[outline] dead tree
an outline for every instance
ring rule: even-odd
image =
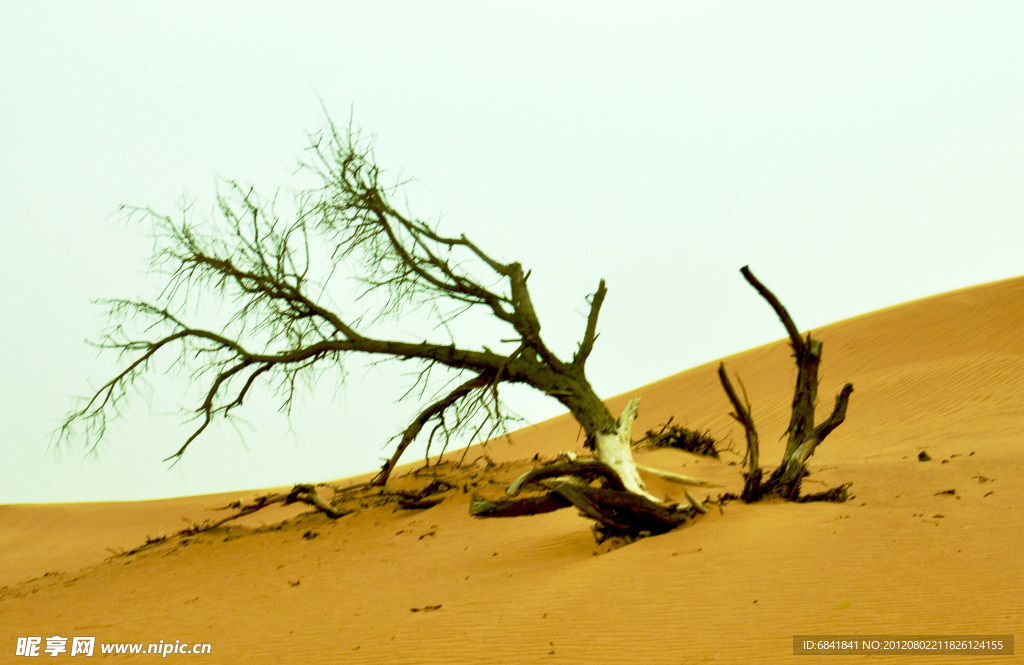
[[[766,495],[779,497],[789,500],[800,500],[801,481],[808,475],[806,463],[821,442],[845,420],[849,397],[853,391],[853,384],[847,383],[837,396],[832,414],[824,421],[815,427],[814,420],[818,386],[818,371],[821,360],[823,344],[808,333],[802,338],[787,310],[770,290],[753,275],[748,266],[741,268],[742,277],[767,301],[786,328],[798,370],[792,405],[791,419],[786,433],[787,445],[781,464],[770,475],[767,481],[763,481],[763,473],[759,466],[759,441],[751,414],[751,408],[744,390],[744,402],[741,402],[726,373],[724,363],[720,364],[718,371],[719,378],[734,410],[731,416],[744,427],[747,445],[745,480],[742,499],[751,503]],[[847,484],[817,495],[803,497],[804,500],[816,499],[845,500]]]
[[[325,131],[310,136],[310,159],[301,166],[321,184],[296,196],[288,214],[278,214],[276,204],[234,181],[217,198],[216,215],[202,223],[194,223],[187,208],[177,221],[146,208],[124,208],[128,220],[148,224],[155,241],[150,272],[167,276],[164,288],[154,300],[106,300],[112,325],[97,345],[128,359],[125,366],[68,415],[58,433],[58,442],[80,438],[95,448],[132,385],[150,369],[157,355],[177,354],[176,367],[186,368],[199,392],[190,415],[198,424],[168,460],[177,461],[216,418],[232,418],[259,382],[276,391],[282,410],[290,410],[297,386],[314,383],[330,368],[344,372],[345,360],[355,354],[416,364],[420,370],[409,394],[416,394],[427,404],[398,439],[397,446],[373,482],[383,486],[408,446],[428,429],[428,442],[463,435],[471,442],[495,435],[508,419],[499,399],[499,387],[509,383],[525,384],[561,402],[586,433],[586,446],[619,477],[626,491],[650,499],[630,451],[630,433],[637,406],[634,402],[617,421],[592,388],[584,372],[597,338],[598,318],[608,290],[603,279],[591,297],[581,341],[570,359],[559,357],[545,342],[528,287],[529,273],[520,263],[499,261],[464,235],[450,236],[398,210],[391,201],[401,184],[385,185],[372,155],[372,143],[350,127],[346,133],[329,121]],[[502,323],[507,333],[492,340],[455,340],[449,324],[478,314]],[[380,330],[388,319],[411,325],[429,319],[422,336],[401,339]],[[446,372],[447,383],[438,390],[430,375],[432,371]],[[356,293],[339,282],[347,276],[361,285]],[[436,339],[439,331],[448,331],[448,339]]]

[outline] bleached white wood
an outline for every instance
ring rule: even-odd
[[[647,473],[658,476],[668,481],[683,485],[714,488],[724,487],[722,485],[713,483],[692,477],[663,470],[640,464],[636,464],[638,469]]]
[[[640,398],[635,396],[627,405],[618,420],[616,433],[599,433],[595,438],[595,457],[613,469],[619,477],[627,491],[644,497],[656,503],[664,503],[662,500],[648,492],[641,477],[632,453],[631,436],[632,427],[638,410]]]

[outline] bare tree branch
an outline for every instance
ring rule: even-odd
[[[745,475],[745,484],[742,498],[749,501],[756,497],[760,487],[762,473],[759,467],[759,439],[751,414],[751,406],[744,391],[744,397],[745,403],[741,402],[729,379],[723,362],[719,362],[718,375],[721,383],[733,407],[734,411],[730,415],[744,427],[747,444],[747,450],[743,461],[749,463],[748,470]]]
[[[597,322],[607,291],[605,281],[602,279],[596,292],[594,293],[590,302],[591,307],[588,315],[586,329],[578,350],[572,362],[573,367],[582,370],[592,350],[597,337]]]
[[[443,398],[424,408],[405,431],[394,453],[371,483],[373,485],[384,485],[387,481],[402,455],[419,434],[425,425],[432,419],[440,419],[444,412],[459,400],[465,397],[475,389],[486,387],[493,381],[494,377],[485,373],[477,376],[463,383]]]
[[[785,327],[790,339],[792,347],[799,357],[803,352],[804,342],[795,324],[786,309],[770,290],[753,275],[748,266],[743,266],[740,271],[743,276],[771,306]]]
[[[852,384],[846,383],[836,398],[834,409],[831,415],[814,429],[812,437],[815,442],[815,447],[819,444],[835,429],[845,421],[846,414],[849,398],[853,391]]]

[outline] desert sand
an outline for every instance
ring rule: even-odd
[[[532,517],[480,520],[467,514],[472,494],[494,496],[536,456],[549,458],[566,449],[580,449],[577,426],[565,416],[520,430],[510,438],[470,450],[465,468],[443,465],[434,471],[457,486],[438,506],[408,511],[362,499],[363,508],[334,521],[300,506],[266,509],[229,526],[189,536],[173,536],[181,527],[219,515],[208,510],[264,491],[126,503],[0,506],[0,662],[32,662],[14,655],[18,636],[95,636],[98,643],[210,643],[208,655],[169,655],[168,659],[207,663],[833,663],[835,658],[793,655],[794,634],[1024,635],[1024,277],[948,293],[845,320],[813,331],[825,343],[818,418],[823,418],[844,382],[855,384],[847,419],[812,457],[806,492],[851,482],[854,499],[843,504],[728,503],[678,530],[613,549],[595,544],[589,522],[570,509]],[[635,436],[668,420],[703,429],[734,449],[716,460],[665,449],[643,453],[645,463],[723,483],[733,493],[741,488],[742,428],[728,418],[729,405],[714,375],[718,362],[700,366],[608,400],[616,414],[633,395],[643,396]],[[747,388],[762,441],[762,465],[773,467],[780,458],[795,374],[785,339],[724,359]],[[1024,644],[1014,656],[880,656],[886,663],[1024,662]],[[433,479],[424,472],[395,478],[395,488],[421,488]],[[172,536],[133,554],[124,553],[162,535]],[[159,655],[109,656],[148,663]],[[484,452],[499,466],[487,468]]]

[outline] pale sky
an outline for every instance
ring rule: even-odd
[[[49,434],[78,396],[112,376],[121,364],[84,344],[103,330],[103,312],[90,298],[155,296],[160,284],[144,274],[149,242],[113,215],[121,203],[148,205],[172,215],[183,195],[209,210],[218,177],[237,178],[267,191],[289,186],[306,137],[323,123],[322,108],[377,135],[377,159],[383,167],[416,179],[406,190],[410,212],[533,270],[531,288],[550,344],[569,356],[585,327],[585,298],[604,276],[609,290],[588,375],[600,394],[608,396],[784,336],[778,321],[737,272],[746,263],[776,292],[805,329],[928,295],[1024,273],[1024,4],[1016,2],[673,2],[659,3],[301,2],[282,3],[6,3],[0,17],[0,217],[3,226],[0,307],[4,368],[0,404],[0,503],[140,499],[329,480],[371,470],[389,453],[380,447],[415,415],[415,403],[393,404],[404,388],[401,369],[354,371],[345,387],[322,385],[286,421],[269,403],[253,404],[243,442],[230,426],[207,432],[173,470],[163,461],[190,433],[173,408],[195,400],[156,376],[152,409],[141,399],[92,458],[75,445],[51,452]],[[533,422],[562,412],[555,401],[525,397],[512,401]]]

